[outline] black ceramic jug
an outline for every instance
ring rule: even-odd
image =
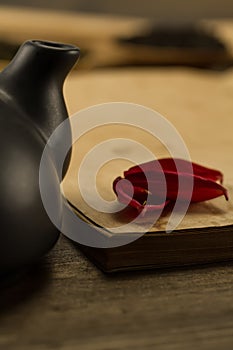
[[[59,233],[56,227],[50,222],[42,203],[39,187],[39,169],[42,152],[48,139],[58,125],[68,117],[63,95],[63,84],[65,78],[79,57],[79,49],[74,46],[51,42],[32,40],[24,43],[12,61],[0,74],[0,206],[0,274],[20,267],[35,261],[51,249],[59,237]],[[48,163],[49,173],[47,184],[56,191],[60,191],[56,169],[51,159]],[[58,215],[62,216],[62,209],[61,198],[58,193],[58,203],[54,203],[58,210]],[[71,144],[71,140],[59,140],[66,142]]]

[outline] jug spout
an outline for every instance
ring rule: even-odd
[[[63,95],[63,84],[67,75],[78,59],[80,50],[76,46],[52,42],[36,40],[31,40],[24,43],[20,48],[14,59],[11,62],[0,74],[0,88],[2,95],[13,101],[18,109],[32,119],[47,140],[54,130],[62,121],[68,117]]]

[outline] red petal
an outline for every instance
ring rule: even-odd
[[[160,210],[166,206],[169,202],[178,200],[183,201],[190,200],[191,195],[191,202],[199,202],[209,200],[224,195],[227,201],[228,199],[227,189],[215,181],[223,182],[223,174],[219,171],[211,169],[180,159],[164,158],[135,166],[124,172],[125,179],[129,181],[119,181],[123,179],[120,177],[115,180],[113,186],[114,190],[117,195],[120,202],[127,204],[139,210],[146,208],[147,211]],[[160,175],[165,175],[167,191],[165,201],[164,198],[164,189],[163,176]],[[179,189],[179,198],[177,198],[178,194],[178,183],[183,185]],[[193,181],[193,185],[192,194],[190,188]],[[176,164],[179,169],[179,175],[177,171]],[[155,203],[150,203],[152,198]],[[134,190],[132,194],[132,184]]]
[[[199,202],[208,200],[216,198],[220,196],[224,195],[226,200],[228,200],[229,199],[227,191],[223,186],[215,182],[210,180],[206,180],[201,177],[195,177],[194,180],[194,188],[192,196],[192,202]]]
[[[205,178],[210,180],[223,182],[223,175],[220,171],[208,168],[195,163],[192,163],[186,160],[169,158],[162,158],[164,159],[155,160],[136,166],[132,167],[128,170],[124,172],[125,178],[127,176],[144,172],[148,173],[153,172],[161,172],[161,167],[164,172],[177,172],[177,167],[179,168],[179,172],[182,173],[191,174]]]
[[[164,171],[177,171],[176,165],[182,173],[193,173],[193,175],[202,177],[210,180],[223,182],[223,174],[219,171],[214,169],[208,168],[193,162],[192,163],[186,160],[169,158],[163,158],[165,159],[160,159],[159,162],[162,167]]]
[[[225,196],[226,200],[228,200],[228,196],[227,191],[222,185],[211,180],[198,176],[193,176],[193,187],[191,197],[191,202],[198,202],[205,201],[216,198],[223,195]],[[178,178],[177,174],[171,173],[166,173],[167,191],[167,198],[171,200],[175,201],[176,199],[181,201],[190,200],[190,175],[186,174],[179,174],[179,180],[182,185],[180,187],[179,198],[177,198],[178,194]]]
[[[167,189],[166,198],[174,201],[177,199],[178,191],[178,178],[182,185],[180,187],[179,200],[189,200],[191,195],[191,202],[198,202],[208,200],[224,195],[227,201],[228,197],[227,190],[223,186],[211,180],[205,179],[199,176],[193,176],[186,174],[179,174],[179,178],[177,173],[167,172],[165,174]],[[161,178],[156,179],[156,175],[155,173],[152,180],[150,176],[147,181],[145,174],[141,173],[133,176],[131,175],[126,178],[132,183],[134,187],[139,187],[147,189],[149,188],[151,193],[156,196],[160,198],[164,196],[162,183],[161,182]],[[192,195],[190,192],[190,185],[193,179],[193,184]]]
[[[151,211],[161,210],[165,208],[165,206],[171,201],[167,200],[158,204],[146,204],[146,201],[148,196],[148,192],[144,189],[140,187],[134,186],[134,193],[132,198],[131,188],[130,184],[126,181],[120,181],[123,180],[120,176],[114,181],[113,186],[113,188],[118,197],[118,199],[121,203],[130,205],[132,207],[138,210],[139,211],[143,211],[141,210],[146,209],[146,212]]]

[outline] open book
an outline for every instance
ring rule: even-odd
[[[129,137],[138,141],[142,144],[162,155],[166,152],[163,146],[143,131],[131,126],[120,126],[113,125],[95,129],[83,136],[74,146],[71,165],[63,185],[63,189],[70,206],[78,216],[88,223],[96,233],[96,237],[100,235],[109,240],[105,248],[97,242],[97,246],[90,246],[79,244],[82,251],[104,271],[109,272],[127,269],[135,269],[156,268],[176,266],[182,266],[215,262],[228,260],[233,258],[233,207],[231,201],[226,202],[223,196],[210,201],[195,204],[191,204],[186,214],[174,231],[170,233],[166,232],[168,221],[172,214],[169,210],[162,214],[151,227],[146,224],[147,218],[135,223],[130,215],[130,210],[117,211],[117,202],[116,205],[116,212],[110,213],[105,213],[98,210],[99,198],[93,189],[93,181],[95,181],[99,195],[107,201],[114,201],[116,196],[112,188],[113,180],[131,165],[128,161],[119,159],[122,155],[122,147],[124,153],[129,155],[134,150],[129,147],[135,147],[124,140],[119,140],[119,147],[114,143],[107,146],[113,160],[103,165],[97,173],[95,162],[87,164],[82,173],[81,183],[78,182],[78,172],[80,168],[80,164],[86,154],[107,139],[120,137],[125,139]],[[113,234],[109,229],[122,227],[121,232]],[[226,183],[230,198],[232,198],[233,189]],[[149,231],[143,234],[144,227],[149,227]],[[79,234],[77,226],[77,241],[79,241]],[[115,243],[119,239],[120,244]]]
[[[70,114],[89,106],[102,102],[115,101],[129,101],[139,103],[159,111],[174,125],[184,139],[193,162],[222,171],[224,175],[224,186],[228,189],[230,198],[227,203],[223,196],[210,201],[192,205],[182,221],[173,233],[165,233],[169,213],[158,220],[149,232],[132,242],[117,248],[103,249],[84,246],[80,247],[89,257],[105,271],[171,266],[179,266],[215,262],[233,259],[233,208],[232,204],[233,172],[233,101],[232,97],[233,85],[233,73],[232,69],[222,72],[193,70],[189,69],[147,69],[93,71],[87,74],[71,76],[66,88],[66,93]],[[85,155],[97,145],[111,138],[133,139],[148,148],[158,159],[169,156],[163,145],[145,131],[136,128],[119,125],[109,125],[98,128],[87,133],[74,145],[71,166],[63,184],[64,193],[69,202],[79,215],[92,224],[98,234],[107,235],[106,228],[125,224],[125,219],[122,215],[107,213],[100,213],[88,205],[86,200],[95,198],[90,185],[95,172],[91,164],[87,167],[83,185],[86,199],[81,196],[78,184],[78,173],[79,167]],[[112,183],[115,178],[122,175],[124,170],[128,169],[133,164],[128,161],[116,158],[124,154],[129,154],[133,149],[119,142],[119,146],[108,149],[115,160],[107,163],[100,169],[96,176],[97,187],[100,194],[105,200],[111,201],[117,199],[112,189]],[[137,235],[140,225],[132,225],[127,233],[131,235]],[[144,162],[151,160],[145,157]],[[99,204],[97,199],[94,204]]]

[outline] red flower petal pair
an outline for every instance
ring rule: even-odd
[[[220,171],[208,168],[182,159],[164,158],[165,159],[156,160],[133,167],[124,172],[124,178],[120,177],[116,178],[113,184],[113,188],[118,197],[119,201],[132,207],[140,211],[145,208],[147,211],[160,210],[172,202],[178,200],[182,201],[191,200],[191,202],[199,202],[209,200],[224,195],[227,201],[228,199],[227,190],[221,185],[223,181],[223,175]],[[164,200],[164,177],[166,182],[166,197]],[[192,192],[190,189],[190,184],[193,185]],[[182,187],[178,188],[181,181]],[[179,198],[177,198],[178,194],[179,189]]]

